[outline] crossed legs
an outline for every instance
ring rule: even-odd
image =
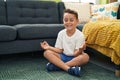
[[[49,59],[49,62],[53,63],[53,64],[62,69],[66,71],[68,71],[69,68],[73,66],[79,66],[84,64],[88,62],[89,61],[89,57],[88,54],[84,53],[83,53],[80,55],[65,63],[61,60],[60,54],[49,50],[47,50],[44,52],[44,56],[48,61]]]

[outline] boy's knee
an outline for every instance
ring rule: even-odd
[[[48,55],[49,51],[50,50],[45,50],[44,53],[44,57],[46,57]]]
[[[49,50],[45,50],[44,53],[44,57],[45,57],[52,51]]]
[[[86,52],[85,54],[85,58],[84,58],[86,63],[89,62],[89,56]]]
[[[80,56],[79,61],[80,62],[82,63],[80,64],[87,64],[85,63],[89,62],[89,55],[86,53],[84,53],[84,54]]]

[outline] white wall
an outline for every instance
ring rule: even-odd
[[[62,0],[62,2],[83,2],[87,3],[90,2],[95,4],[99,4],[99,0]]]
[[[99,4],[99,0],[81,0],[81,2],[90,2],[95,4]]]
[[[80,2],[80,0],[62,0],[62,2]]]

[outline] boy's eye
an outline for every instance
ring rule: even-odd
[[[68,22],[68,19],[64,19],[65,22]]]
[[[70,22],[73,22],[74,20],[75,19],[70,19]]]
[[[65,22],[69,22],[67,21],[73,22],[75,20],[73,19],[64,19]]]

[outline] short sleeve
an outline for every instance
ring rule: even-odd
[[[76,41],[76,45],[75,49],[77,49],[82,48],[85,42],[85,38],[83,34],[82,32],[81,36],[80,34]]]
[[[58,48],[63,49],[62,42],[63,44],[62,39],[62,34],[63,33],[59,32],[56,40],[55,47]]]

